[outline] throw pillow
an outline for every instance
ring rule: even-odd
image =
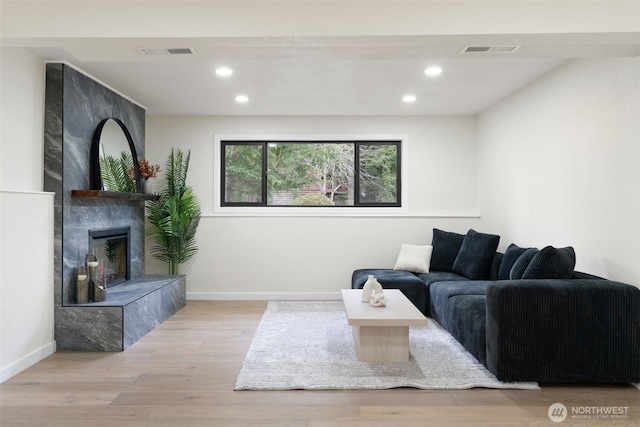
[[[509,275],[509,280],[516,280],[521,279],[524,272],[528,266],[532,259],[538,252],[538,248],[529,248],[524,251],[518,258],[511,268]]]
[[[528,248],[522,248],[514,244],[510,244],[506,250],[502,259],[498,272],[498,280],[509,280],[510,276],[510,272],[513,266],[517,260]]]
[[[420,246],[416,245],[402,244],[394,269],[395,270],[401,270],[418,273],[428,273],[429,269],[433,246]]]
[[[455,261],[465,236],[457,233],[444,231],[434,228],[433,231],[432,245],[433,249],[430,266],[430,271],[451,272]]]
[[[486,279],[489,277],[491,266],[500,240],[500,236],[491,234],[479,233],[470,228],[465,237],[453,265],[453,272],[461,275],[473,280]]]
[[[533,258],[522,275],[522,279],[567,279],[571,277],[575,266],[576,261],[575,250],[571,247],[559,248],[555,248],[551,246],[547,246],[538,252]]]

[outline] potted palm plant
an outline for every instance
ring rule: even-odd
[[[180,150],[172,149],[166,164],[165,188],[160,192],[157,200],[150,201],[147,205],[148,220],[150,224],[146,231],[146,235],[150,237],[155,244],[149,252],[156,258],[167,263],[169,274],[179,274],[180,265],[191,258],[198,250],[195,237],[200,218],[201,209],[199,201],[191,187],[186,185],[186,180],[190,158],[190,150],[185,154]]]

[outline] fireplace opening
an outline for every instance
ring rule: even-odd
[[[129,280],[130,278],[130,254],[131,250],[130,227],[122,227],[118,228],[114,228],[95,230],[89,230],[89,244],[90,252],[96,256],[99,264],[98,269],[98,274],[103,278],[105,287],[111,287]]]

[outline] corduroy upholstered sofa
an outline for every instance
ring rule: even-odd
[[[501,381],[620,383],[640,382],[640,288],[575,271],[575,251],[571,248],[521,248],[512,243],[504,253],[496,252],[500,236],[470,231],[465,235],[434,229],[432,245],[419,247],[424,254],[417,262],[400,262],[403,250],[411,246],[404,244],[395,269],[357,269],[352,276],[352,288],[361,289],[370,274],[374,275],[384,288],[399,289],[425,314],[438,322]]]

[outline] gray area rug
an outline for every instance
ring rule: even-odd
[[[341,301],[280,301],[269,302],[236,381],[235,390],[348,389],[386,389],[400,387],[410,387],[422,389],[467,389],[477,387],[492,388],[539,389],[538,383],[505,383],[499,381],[452,337],[435,322],[430,319],[427,327],[410,327],[410,347],[411,357],[409,362],[395,362],[375,363],[358,361],[356,349]]]

